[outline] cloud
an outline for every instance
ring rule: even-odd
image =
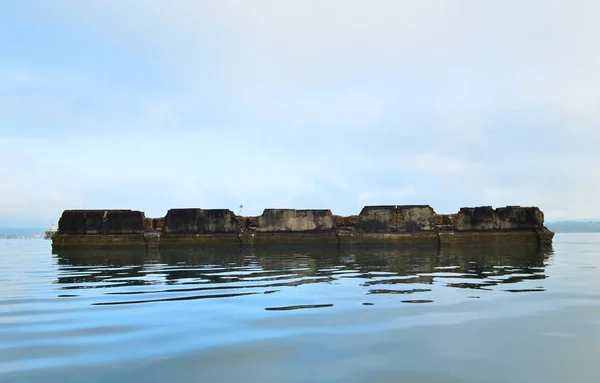
[[[384,0],[368,3],[360,1],[173,1],[167,6],[161,1],[36,2],[18,6],[21,19],[2,24],[8,35],[21,35],[25,43],[8,45],[0,61],[0,131],[3,139],[0,174],[7,181],[0,190],[1,215],[47,220],[72,206],[135,207],[157,216],[174,206],[244,208],[244,214],[259,214],[263,207],[331,207],[335,214],[356,214],[363,204],[430,203],[438,212],[453,212],[466,205],[539,205],[549,218],[600,218],[600,207],[592,193],[600,183],[590,166],[600,160],[596,147],[600,144],[600,52],[594,38],[600,31],[593,16],[599,13],[600,5],[589,1],[507,1],[493,4],[474,1],[403,2]],[[57,197],[49,197],[40,185],[50,185]]]

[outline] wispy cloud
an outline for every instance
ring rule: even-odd
[[[596,45],[598,4],[588,1],[507,1],[496,3],[473,1],[404,2],[385,0],[368,3],[361,1],[171,1],[80,1],[5,3],[0,8],[0,154],[0,221],[45,222],[56,219],[63,209],[75,207],[132,207],[160,216],[170,207],[194,206],[236,208],[243,203],[245,214],[259,214],[263,207],[329,207],[337,214],[355,214],[363,204],[429,203],[439,212],[452,212],[465,205],[539,204],[549,218],[600,218],[600,204],[594,196],[600,182],[592,168],[600,159],[596,149],[600,143],[600,50]]]

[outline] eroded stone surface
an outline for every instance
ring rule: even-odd
[[[432,230],[434,226],[433,221],[433,217],[435,216],[435,212],[431,206],[425,205],[421,206],[397,206],[398,221],[403,223],[403,226],[399,226],[401,231],[411,232],[426,231]]]
[[[483,231],[506,230],[526,230],[543,228],[544,218],[543,214],[538,207],[530,207],[510,206],[494,209],[490,206],[482,206],[484,207],[466,208],[461,208],[456,218],[455,229],[461,231]]]
[[[435,212],[429,205],[388,205],[386,206],[367,206],[363,208],[359,216],[359,223],[358,228],[360,232],[369,233],[410,232],[426,231],[432,230],[434,226],[433,219]]]
[[[340,216],[334,215],[334,227],[338,229],[345,230],[354,230],[358,229],[359,223],[359,217],[358,215],[346,216]]]
[[[239,223],[235,215],[231,210],[225,209],[200,209],[194,208],[192,209],[171,209],[167,212],[162,229],[163,234],[199,234],[236,233],[240,231]]]
[[[481,206],[483,207],[465,208],[460,208],[455,225],[456,230],[464,231],[468,231],[472,230],[477,231],[485,231],[496,230],[499,226],[497,216],[495,210],[490,206]]]
[[[538,229],[543,227],[544,220],[544,216],[540,209],[536,207],[507,206],[503,208],[497,208],[496,212],[499,226],[498,229],[503,230],[526,229]]]
[[[145,217],[143,212],[131,210],[65,210],[59,220],[59,234],[86,235],[115,235],[140,234],[145,231]]]
[[[149,238],[158,246],[161,242],[171,244],[185,243],[194,244],[213,244],[226,243],[243,245],[304,243],[311,244],[368,244],[383,243],[398,244],[414,242],[451,243],[477,242],[485,240],[510,241],[529,241],[537,239],[541,242],[550,243],[554,235],[544,225],[544,215],[538,207],[508,206],[494,209],[490,206],[461,208],[457,214],[437,214],[429,205],[387,205],[364,207],[359,215],[345,217],[332,215],[330,210],[265,209],[259,217],[247,217],[237,216],[229,209],[170,209],[164,218],[145,218],[144,212],[131,210],[65,210],[59,221],[59,231],[53,238],[53,245],[66,246],[81,244],[143,244],[150,245]]]
[[[396,205],[388,205],[386,206],[365,206],[361,211],[359,215],[358,228],[360,232],[377,233],[382,233],[394,231],[397,231],[397,222]]]
[[[282,232],[329,231],[334,228],[333,216],[330,210],[307,210],[285,209],[265,209],[262,215],[258,217],[258,226],[255,231],[262,232]]]

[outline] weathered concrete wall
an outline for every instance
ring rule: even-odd
[[[285,209],[265,209],[262,215],[258,217],[258,226],[256,229],[257,232],[308,232],[312,231],[323,232],[332,230],[334,227],[333,216],[330,210],[307,210]]]
[[[365,206],[359,215],[358,230],[365,233],[382,233],[405,232],[413,232],[433,230],[433,218],[436,212],[428,205],[390,205],[386,206]]]
[[[398,227],[397,221],[396,206],[394,205],[388,205],[386,206],[366,206],[360,211],[358,222],[358,228],[360,232],[375,233],[381,233],[397,231]]]
[[[231,210],[225,209],[203,209],[200,216],[199,225],[202,229],[202,233],[239,233],[239,225],[235,215]]]
[[[76,246],[99,246],[103,247],[118,246],[147,246],[147,242],[144,234],[115,234],[111,235],[93,234],[55,234],[52,238],[52,246],[58,248]]]
[[[433,230],[414,232],[408,233],[409,232],[374,233],[363,233],[359,232],[351,234],[347,234],[342,232],[338,232],[338,239],[340,246],[369,245],[402,245],[425,244],[429,244],[437,246],[438,242],[438,236],[437,232]]]
[[[499,227],[496,212],[491,206],[481,206],[483,207],[465,208],[461,208],[457,216],[457,220],[455,224],[455,229],[459,231],[488,231],[495,230]]]
[[[234,213],[230,210],[226,209],[194,209],[170,209],[165,217],[162,229],[162,234],[199,234],[238,233],[240,230],[239,224]]]
[[[187,209],[172,209],[168,210],[163,227],[161,231],[165,234],[197,234],[201,231],[198,225],[198,213],[200,209],[192,208]]]
[[[499,229],[502,230],[539,229],[543,227],[544,221],[544,216],[540,209],[536,207],[507,206],[503,208],[497,208],[496,212],[498,219]]]
[[[140,211],[128,210],[65,210],[59,220],[59,230],[58,234],[83,235],[118,235],[141,234],[145,231],[145,220],[144,213]]]
[[[243,245],[242,244],[239,233],[200,233],[196,234],[161,234],[158,242],[157,247],[170,246],[234,246],[238,247]]]
[[[415,206],[397,206],[397,211],[400,231],[413,232],[428,231],[433,229],[433,217],[435,216],[435,212],[431,206],[425,205],[419,205]]]
[[[543,213],[536,207],[530,207],[510,206],[494,209],[490,206],[470,208],[461,208],[457,216],[455,224],[455,229],[459,231],[483,231],[506,230],[528,230],[539,229],[543,227],[544,219]]]
[[[439,232],[438,237],[440,245],[457,245],[479,243],[495,243],[499,244],[508,243],[525,243],[534,244],[542,242],[537,232],[533,230],[511,231],[487,230],[483,231],[466,231],[444,232]]]
[[[538,235],[539,242],[542,244],[547,244],[551,243],[555,233],[550,231],[547,227],[543,227],[539,229],[536,229],[536,232]]]
[[[247,245],[259,247],[263,245],[328,245],[336,246],[340,243],[336,232],[332,230],[333,231],[290,231],[268,232],[259,232],[251,234],[251,238],[243,238],[243,245]]]
[[[252,246],[264,244],[308,244],[367,245],[382,244],[405,245],[413,243],[454,244],[488,241],[532,242],[551,243],[554,234],[543,226],[544,216],[538,207],[510,206],[494,209],[490,206],[463,208],[456,214],[437,214],[429,205],[391,205],[387,206],[365,206],[358,216],[333,216],[330,210],[265,209],[260,217],[241,217],[226,209],[170,209],[164,218],[145,218],[143,212],[130,210],[65,210],[59,221],[59,231],[53,238],[53,246],[98,245],[141,245],[152,247],[167,245],[215,245],[226,244],[244,246]]]

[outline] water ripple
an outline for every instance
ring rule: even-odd
[[[495,307],[496,300],[513,300],[530,294],[537,299],[548,294],[548,262],[553,250],[543,248],[486,246],[439,249],[435,247],[334,249],[328,248],[203,249],[182,247],[157,250],[80,248],[50,253],[47,241],[38,241],[23,249],[0,243],[0,254],[4,261],[0,270],[0,363],[0,373],[40,369],[61,366],[122,362],[130,358],[157,357],[240,342],[312,331],[325,323],[331,323],[329,332],[344,331],[359,333],[380,326],[390,329],[435,321],[439,313],[426,318],[418,317],[423,310],[443,310],[454,305],[474,305]],[[578,269],[594,274],[596,265],[581,264]],[[394,315],[380,315],[375,312],[379,310],[397,310]]]

